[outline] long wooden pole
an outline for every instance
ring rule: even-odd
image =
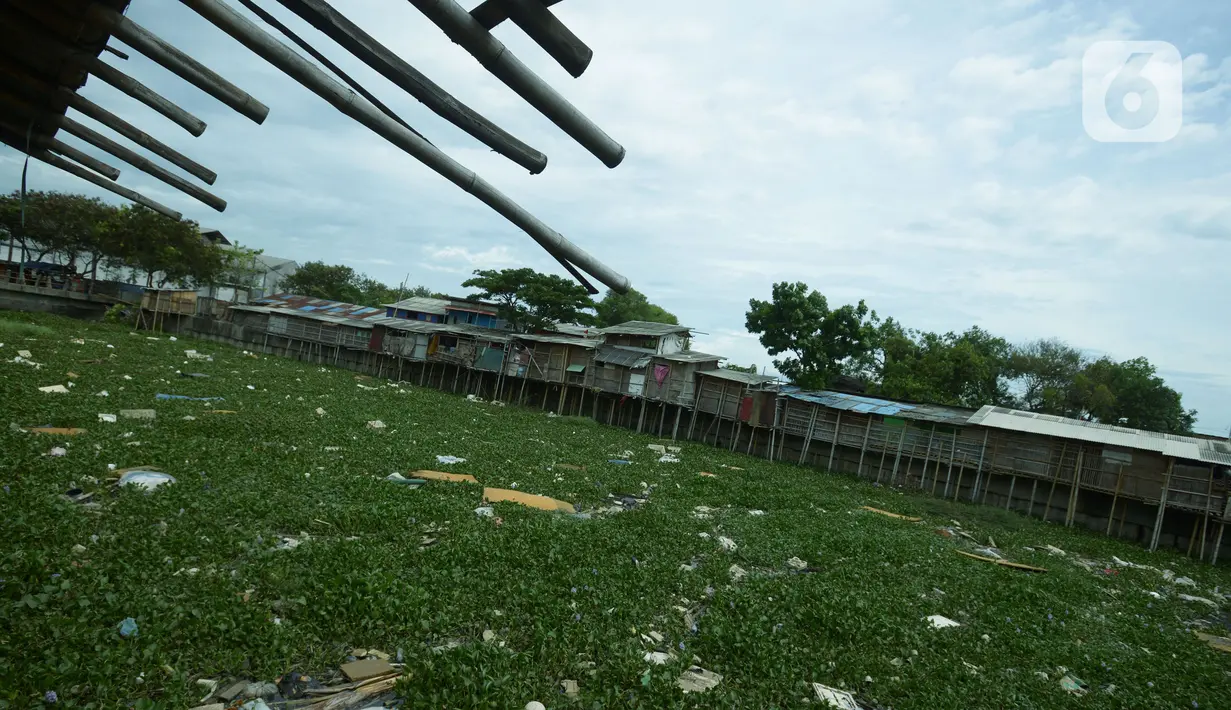
[[[618,293],[626,293],[630,287],[628,279],[614,271],[546,225],[505,195],[404,126],[394,121],[370,103],[279,42],[221,0],[180,0],[186,5],[339,110],[383,137],[487,205],[523,230],[554,257],[566,260]],[[449,15],[459,11],[469,19],[468,14],[450,0]],[[414,0],[424,6],[438,4],[429,0]]]
[[[1199,560],[1204,561],[1205,557],[1205,551],[1210,513],[1210,505],[1212,497],[1215,472],[1215,467],[1211,464],[1210,471],[1210,476],[1207,489],[1207,496],[1204,509],[1203,521],[1201,531],[1201,543]]]
[[[831,448],[828,459],[826,469],[827,472],[832,472],[833,468],[833,461],[835,452],[840,436],[840,431],[842,415],[842,411],[839,411],[836,418],[834,434],[831,444]]]
[[[60,169],[106,190],[121,196],[133,202],[140,204],[177,221],[182,218],[183,214],[130,189],[114,183],[99,175],[50,152],[44,149],[32,151],[31,156],[53,167]]]
[[[1066,527],[1071,527],[1075,517],[1077,503],[1079,498],[1081,469],[1084,459],[1084,446],[1079,449],[1074,471],[1073,484],[1070,494],[1069,503],[1066,507]]]
[[[1117,480],[1115,489],[1113,494],[1113,498],[1110,512],[1108,516],[1108,524],[1106,530],[1105,535],[1110,537],[1112,525],[1115,517],[1115,512],[1120,492],[1122,488],[1123,476],[1123,463],[1117,463]]]
[[[814,430],[815,421],[820,407],[813,404],[809,420],[809,423],[799,457],[799,463],[803,465],[809,448],[811,443]]]
[[[1058,462],[1056,464],[1051,487],[1048,497],[1043,518],[1046,522],[1050,516],[1050,513],[1053,497],[1063,463],[1065,454],[1067,449],[1067,440],[1064,441]],[[1048,468],[1051,468],[1049,459]]]
[[[910,427],[908,419],[900,430],[899,441],[891,473],[891,477],[888,485],[893,486],[896,480],[896,476],[898,471],[905,438]]]
[[[203,121],[135,79],[94,57],[87,65],[89,73],[154,110],[186,130],[193,136],[201,136],[208,125]]]
[[[1161,530],[1165,515],[1165,510],[1168,497],[1170,483],[1174,467],[1174,458],[1168,458],[1168,465],[1165,473],[1163,486],[1160,493],[1160,498],[1154,528],[1152,532],[1150,546],[1150,551],[1156,550],[1161,533]]]
[[[863,463],[870,434],[870,431],[873,420],[872,415],[868,413],[868,421],[865,430],[865,435],[861,444],[860,457],[857,466],[856,476],[860,476],[862,473],[862,463]]]

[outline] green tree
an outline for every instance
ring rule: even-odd
[[[825,297],[802,282],[792,283],[783,282],[773,285],[771,301],[750,300],[746,318],[746,326],[749,332],[760,335],[760,341],[772,357],[786,353],[788,357],[773,360],[775,368],[795,384],[806,389],[821,389],[827,387],[840,375],[864,375],[878,338],[878,319],[862,300],[856,305],[845,305],[831,310]]]
[[[596,324],[600,327],[612,326],[631,321],[641,321],[679,325],[676,316],[657,305],[650,302],[644,294],[634,289],[630,289],[626,294],[619,294],[611,290],[607,291],[603,299],[595,304]]]
[[[1010,357],[1010,368],[1013,372],[1014,383],[1019,392],[1015,406],[1023,410],[1072,417],[1081,416],[1083,405],[1075,385],[1079,375],[1090,362],[1081,350],[1056,339],[1040,339],[1014,347]]]
[[[477,290],[476,298],[494,301],[499,307],[500,317],[506,320],[512,329],[522,332],[537,330],[553,330],[556,323],[574,323],[589,325],[594,324],[594,315],[586,311],[593,308],[594,304],[585,288],[573,281],[556,275],[539,273],[529,268],[497,270],[476,270],[473,277],[462,283],[463,287]]]
[[[328,265],[321,261],[311,261],[302,265],[292,274],[283,279],[280,288],[285,292],[320,299],[352,303],[358,303],[362,295],[359,285],[360,276],[351,267],[343,265]]]
[[[1166,385],[1163,379],[1156,374],[1156,368],[1144,356],[1117,363],[1106,356],[1088,364],[1075,379],[1074,386],[1086,416],[1101,423],[1175,434],[1190,434],[1198,412],[1183,407],[1181,394]]]
[[[872,390],[887,397],[974,408],[989,404],[1003,405],[1012,401],[1009,389],[1012,374],[1009,363],[1012,350],[1008,342],[975,326],[960,334],[951,332],[943,335],[928,332],[906,331],[895,323],[887,322],[878,333],[882,355],[879,382]]]

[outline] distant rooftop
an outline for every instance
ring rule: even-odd
[[[691,328],[684,326],[642,321],[630,321],[602,329],[601,332],[605,334],[628,335],[662,336],[679,333],[688,333]]]
[[[447,300],[424,297],[411,297],[393,303],[383,304],[384,306],[399,309],[416,312],[439,315],[445,315],[446,309],[451,303]]]
[[[722,368],[714,370],[708,370],[699,372],[700,375],[738,382],[749,385],[761,385],[769,383],[776,382],[778,378],[774,376],[763,375]]]
[[[873,414],[950,425],[964,425],[976,410],[932,404],[915,404],[862,395],[830,391],[798,392],[784,392],[785,396],[796,399],[822,405],[833,409],[851,411],[862,414]]]

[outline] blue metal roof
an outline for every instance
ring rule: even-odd
[[[808,392],[784,392],[784,396],[834,409],[859,413],[906,418],[959,425],[965,424],[973,410],[929,404],[911,404],[868,396],[830,391]]]

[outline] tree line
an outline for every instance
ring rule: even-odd
[[[88,277],[91,288],[100,270],[129,270],[144,275],[147,286],[171,286],[196,287],[225,283],[252,285],[258,272],[254,258],[261,252],[240,247],[226,249],[203,238],[196,222],[175,220],[139,205],[111,205],[98,199],[70,193],[29,191],[23,199],[19,191],[0,197],[0,231],[7,235],[8,247],[4,256],[10,263],[17,259],[16,271],[23,271],[28,263],[45,263],[50,260],[65,267],[69,273]]]
[[[1198,412],[1183,407],[1180,393],[1167,385],[1144,356],[1119,362],[1109,357],[1092,358],[1077,348],[1053,338],[1015,344],[978,327],[942,334],[906,328],[893,318],[882,319],[862,301],[833,308],[824,295],[801,282],[774,284],[770,300],[750,299],[745,325],[775,359],[773,364],[790,382],[806,389],[840,388],[911,401],[975,408],[989,404],[1107,424],[1170,433],[1191,433]]]
[[[593,299],[585,288],[576,282],[556,275],[539,273],[528,267],[497,270],[477,270],[460,286],[475,291],[471,296],[497,304],[500,317],[513,329],[522,332],[553,329],[557,322],[599,327],[604,327],[634,320],[679,324],[676,316],[649,301],[645,295],[632,289],[624,295],[609,291],[599,300]],[[282,290],[296,294],[369,306],[377,306],[412,297],[448,298],[445,294],[420,286],[394,288],[344,265],[329,265],[319,261],[306,263],[281,283]]]

